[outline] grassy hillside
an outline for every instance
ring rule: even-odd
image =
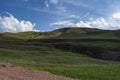
[[[74,53],[66,51],[56,49],[43,46],[38,46],[28,45],[30,46],[24,45],[20,45],[14,46],[16,45],[7,46],[7,45],[3,47],[5,48],[0,48],[0,61],[8,62],[14,64],[21,66],[23,66],[40,70],[50,71],[49,72],[59,75],[61,75],[78,79],[83,80],[118,80],[120,79],[120,63],[118,62],[111,62],[102,60],[94,59],[85,55],[79,54]]]
[[[31,32],[33,31],[28,32],[12,33],[1,33],[0,35],[0,39],[3,42],[7,40],[8,42],[13,41],[15,42],[21,44],[21,42],[19,43],[18,39],[19,40],[25,40],[27,44],[37,45],[41,46],[42,45],[51,47],[64,50],[71,51],[76,53],[80,53],[80,55],[82,51],[83,53],[95,58],[103,59],[108,60],[115,60],[119,61],[120,59],[120,40],[120,35],[119,37],[120,30],[102,30],[94,28],[62,28],[63,29],[59,29],[49,32]]]
[[[54,31],[48,32],[31,32],[11,33],[1,33],[0,36],[0,61],[8,62],[14,64],[31,68],[48,71],[55,74],[74,78],[82,80],[120,80],[120,34],[119,36],[120,30],[111,31],[109,30],[92,29],[86,28],[62,28],[64,29],[59,29]]]
[[[4,38],[4,37],[8,38],[12,38],[25,39],[36,39],[51,38],[65,38],[63,39],[68,38],[66,39],[70,38],[74,38],[72,39],[77,38],[98,38],[102,39],[100,38],[105,39],[103,38],[108,39],[106,38],[111,39],[119,39],[120,37],[119,35],[120,31],[118,30],[114,31],[110,30],[102,30],[94,28],[93,29],[89,28],[61,28],[63,29],[58,29],[53,31],[47,32],[31,32],[33,31],[27,32],[13,33],[1,33],[0,35],[3,35],[1,36],[0,37],[0,38]]]
[[[120,30],[102,30],[94,28],[62,28],[63,29],[59,29],[49,32],[31,32],[33,31],[28,32],[12,33],[1,33],[0,35],[0,39],[3,42],[7,40],[9,43],[9,41],[13,41],[17,43],[21,44],[21,42],[19,43],[18,39],[19,40],[25,40],[27,44],[37,45],[41,46],[40,45],[48,46],[59,49],[70,51],[77,53],[80,53],[80,55],[82,51],[83,53],[95,58],[103,59],[108,60],[115,60],[119,61],[120,59],[120,40],[120,35],[119,37]]]

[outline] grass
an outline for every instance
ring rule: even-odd
[[[88,37],[89,38],[106,39],[114,39],[112,38],[117,39],[119,39],[119,31],[115,30],[117,31],[103,30],[92,28],[61,28],[63,29],[58,29],[53,31],[47,32],[37,32],[31,31],[27,32],[13,33],[7,33],[9,32],[4,33],[0,33],[0,37],[4,39],[9,39],[7,38],[11,39],[15,38],[16,39],[36,39],[51,38],[74,38],[72,39],[79,38],[84,37],[84,38]]]
[[[66,43],[70,43],[69,44],[74,46],[75,45],[79,47],[81,45],[87,46],[90,47],[92,46],[101,47],[107,51],[120,52],[119,47],[120,43],[119,42],[119,31],[103,31],[98,29],[80,28],[63,28],[65,29],[60,29],[50,32],[31,32],[13,33],[1,33],[0,36],[0,61],[7,62],[17,65],[31,68],[39,70],[48,71],[54,74],[65,76],[82,80],[120,80],[120,62],[108,61],[101,60],[92,58],[86,55],[83,54],[85,54],[84,52],[80,54],[75,53],[67,51],[57,49],[53,48],[53,45],[58,44],[61,46],[62,45]],[[27,42],[26,38],[27,39],[33,39],[33,40]],[[46,39],[42,39],[40,42],[40,38],[48,38]],[[22,39],[25,41],[19,40],[17,39]],[[65,46],[65,48],[68,47],[70,46]],[[38,40],[34,41],[34,39],[36,39]],[[51,39],[52,37],[53,39],[53,40]]]
[[[119,80],[120,78],[120,66],[119,62],[112,62],[100,60],[94,59],[89,57],[85,55],[78,54],[70,52],[63,51],[51,48],[45,47],[40,47],[42,48],[37,48],[33,50],[29,50],[27,47],[26,50],[22,50],[21,48],[13,49],[0,48],[0,61],[3,61],[18,65],[26,67],[34,68],[35,69],[48,71],[54,74],[70,77],[82,80]]]
[[[120,38],[115,35],[116,34],[110,33],[106,33],[104,34],[98,34],[90,36],[88,37],[92,38],[105,39],[118,39]]]
[[[120,79],[120,75],[119,72],[120,74],[119,66],[115,66],[109,65],[110,66],[106,65],[83,65],[85,66],[75,67],[61,67],[57,68],[59,67],[54,68],[56,67],[47,68],[45,69],[55,74],[62,75],[60,74],[67,76],[68,77],[79,78],[81,80],[119,80]]]

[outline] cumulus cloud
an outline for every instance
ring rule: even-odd
[[[19,20],[12,15],[13,14],[7,14],[10,16],[0,16],[0,29],[1,29],[6,32],[17,32],[30,31],[35,31],[34,28],[35,24],[31,23],[30,21],[20,20]]]
[[[97,18],[96,20],[88,21],[87,22],[81,21],[78,23],[76,23],[76,26],[79,27],[85,27],[94,28],[107,29],[109,25],[104,18]]]
[[[111,16],[116,19],[120,19],[120,12],[116,12],[118,13],[115,13]]]
[[[111,29],[120,29],[120,12],[116,12],[118,13],[114,13],[108,20],[111,27]]]
[[[118,12],[113,14],[112,13],[111,17],[106,18],[106,19],[102,17],[97,18],[95,19],[91,17],[91,18],[85,21],[80,20],[80,21],[79,22],[75,22],[75,20],[73,23],[73,20],[60,21],[50,24],[54,26],[70,27],[82,27],[93,28],[106,29],[113,30],[120,29],[120,12]],[[75,19],[79,18],[80,19],[79,16],[75,15],[70,15],[68,16]],[[89,15],[89,13],[85,14],[88,15]]]
[[[109,28],[109,25],[104,18],[97,18],[96,20],[88,21],[84,22],[86,21],[80,21],[76,23],[72,22],[71,20],[65,21],[61,21],[50,24],[53,25],[59,26],[72,27],[83,27],[94,28],[107,29]]]

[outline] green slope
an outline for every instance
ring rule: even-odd
[[[104,33],[102,34],[103,33],[99,34],[89,36],[87,37],[92,38],[105,39],[118,39],[120,38],[113,33]]]
[[[0,38],[7,39],[13,39],[11,38],[15,39],[13,38],[20,39],[29,39],[36,38],[36,36],[41,36],[42,32],[35,32],[29,31],[31,32],[27,32],[13,33],[1,33],[1,34]]]
[[[55,74],[74,78],[82,80],[120,80],[120,62],[116,62],[119,61],[120,59],[120,43],[119,39],[120,37],[119,35],[120,31],[118,30],[114,31],[104,30],[95,29],[83,28],[62,28],[64,29],[59,29],[54,31],[48,32],[31,32],[11,33],[1,33],[0,36],[0,61],[8,62],[14,64],[35,69],[48,71]],[[94,59],[97,58],[93,56],[101,57],[102,55],[104,59],[108,58],[109,60],[113,59],[114,60],[118,60],[115,62],[113,61],[107,61],[99,59]]]
[[[85,55],[73,53],[72,52],[64,51],[52,48],[42,46],[38,46],[28,45],[30,46],[24,45],[20,45],[9,47],[7,45],[3,48],[0,48],[0,61],[8,62],[14,64],[21,66],[32,68],[40,70],[48,71],[54,74],[70,77],[82,80],[117,80],[115,79],[119,80],[120,78],[120,63],[118,62],[111,62],[102,60],[94,59]]]
[[[67,39],[71,38],[75,39],[73,38],[98,38],[102,39],[100,38],[106,39],[104,38],[113,39],[119,39],[120,37],[119,35],[120,31],[118,30],[115,31],[105,30],[96,29],[92,28],[94,29],[88,28],[64,28],[56,30],[49,32],[31,32],[33,31],[27,32],[13,33],[1,33],[0,35],[3,35],[1,36],[0,37],[0,38],[9,39],[9,38],[12,39],[12,38],[15,39],[13,38],[18,39],[36,39],[51,38],[67,38]]]

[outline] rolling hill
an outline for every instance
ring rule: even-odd
[[[102,30],[94,28],[61,28],[63,29],[58,29],[53,31],[47,32],[35,32],[31,31],[29,32],[11,33],[5,32],[7,33],[2,33],[0,34],[0,38],[2,45],[3,43],[6,44],[8,42],[9,43],[19,44],[23,43],[22,44],[34,45],[51,47],[64,50],[71,51],[77,53],[81,53],[81,52],[95,58],[110,60],[115,60],[119,61],[120,59],[120,34],[119,36],[120,30]],[[13,43],[10,41],[14,41]],[[5,42],[6,40],[7,42]]]
[[[0,61],[7,62],[17,65],[31,68],[41,70],[48,71],[54,74],[61,75],[78,79],[83,80],[119,80],[120,78],[120,34],[120,30],[102,30],[98,29],[82,28],[61,28],[63,29],[58,29],[53,31],[47,32],[35,32],[29,31],[31,32],[10,33],[6,32],[7,33],[0,33]]]
[[[102,30],[94,28],[61,28],[63,29],[58,29],[53,31],[47,32],[35,32],[31,31],[27,32],[13,33],[5,32],[7,33],[1,33],[0,36],[1,34],[0,38],[11,38],[26,39],[35,39],[50,38],[65,38],[63,39],[68,38],[87,38],[85,37],[90,38],[101,38],[105,39],[103,38],[115,39],[113,38],[119,39],[120,37],[119,35],[120,31],[120,30]]]

